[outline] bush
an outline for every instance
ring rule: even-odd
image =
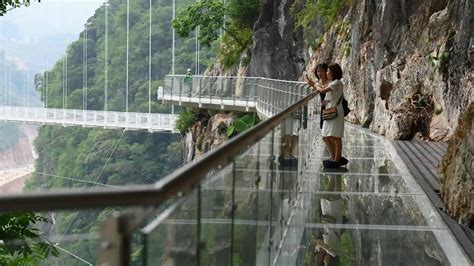
[[[227,128],[226,133],[227,136],[230,137],[234,136],[251,128],[259,122],[259,121],[258,117],[254,114],[247,114],[237,119]]]
[[[240,57],[246,46],[242,46],[234,41],[235,40],[228,35],[229,34],[225,34],[223,38],[219,53],[220,60],[223,65],[228,68],[232,67],[239,62]],[[242,40],[246,45],[250,44],[252,40],[252,31],[250,28],[246,28],[239,31],[238,38]]]
[[[302,28],[306,36],[315,37],[311,35],[313,30],[311,27],[312,23],[316,21],[319,16],[323,18],[325,27],[328,28],[333,24],[338,14],[343,8],[348,6],[351,4],[351,0],[301,0],[295,1],[291,9],[291,13],[294,17],[295,21],[295,28]]]
[[[196,122],[196,115],[192,112],[185,110],[180,113],[176,122],[175,128],[183,135],[187,133],[189,131],[189,127],[194,123]]]

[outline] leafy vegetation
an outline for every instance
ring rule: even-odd
[[[11,9],[19,7],[23,5],[27,6],[30,4],[30,0],[2,0],[0,3],[0,16],[2,16],[8,11]],[[39,3],[42,0],[38,0]]]
[[[180,134],[162,133],[132,132],[112,129],[42,126],[35,142],[35,146],[38,156],[33,177],[26,182],[25,190],[45,190],[65,188],[88,188],[105,185],[120,186],[135,184],[152,184],[182,165]],[[108,96],[106,100],[104,90],[106,78],[104,69],[105,53],[105,11],[103,5],[89,20],[87,39],[84,32],[67,48],[67,80],[68,88],[66,96],[69,108],[83,109],[83,97],[87,89],[87,109],[103,110],[106,102],[109,110],[124,111],[126,103],[126,2],[119,0],[110,0],[109,12],[108,51]],[[130,33],[128,97],[129,111],[148,112],[149,8],[149,0],[130,1]],[[172,8],[169,1],[153,1],[152,12],[152,49],[151,57],[152,69],[151,84],[152,100],[156,98],[156,89],[163,84],[164,77],[171,72],[171,32]],[[53,235],[81,234],[96,235],[101,222],[112,215],[113,210],[108,210],[54,213],[55,224],[43,228]],[[63,108],[63,58],[56,63],[53,68],[46,72],[36,76],[36,86],[49,107]],[[177,38],[176,43],[176,73],[184,73],[187,68],[195,68],[195,42],[193,38]],[[62,244],[63,248],[90,262],[95,262],[96,244],[85,239]],[[201,49],[200,69],[205,69],[215,56],[216,52],[213,47]],[[69,265],[83,265],[72,257],[62,257],[55,261],[53,257],[46,260],[42,264],[60,262]],[[168,107],[153,101],[151,105],[151,111],[164,113],[171,112]],[[88,65],[87,69],[83,70],[83,46],[86,42],[88,47],[87,59]],[[178,10],[193,1],[179,1]],[[88,82],[83,84],[83,76],[87,72]],[[47,84],[43,84],[45,74],[48,75]],[[140,257],[138,249],[133,257]]]
[[[295,28],[302,28],[306,37],[306,43],[316,49],[320,42],[314,41],[320,38],[319,33],[313,29],[314,25],[318,18],[322,18],[324,26],[322,30],[329,28],[334,23],[337,16],[342,9],[349,6],[352,2],[352,0],[296,0],[291,8],[291,13],[295,19]]]
[[[221,61],[225,66],[230,67],[237,63],[241,53],[251,42],[252,32],[252,27],[258,16],[260,4],[259,0],[246,1],[238,0],[230,0],[225,4],[220,1],[214,0],[201,0],[187,6],[176,18],[173,22],[173,26],[181,37],[188,37],[192,31],[199,27],[199,33],[198,38],[201,44],[209,46],[220,37],[221,29],[224,33],[219,51]]]
[[[187,110],[183,110],[179,115],[177,120],[176,121],[176,129],[183,135],[187,133],[189,129],[189,125],[190,127],[195,121],[196,123],[196,115],[192,112]]]
[[[33,213],[5,213],[0,215],[0,240],[2,240],[0,247],[0,265],[38,265],[49,256],[57,257],[59,253],[52,243],[44,239],[42,234],[37,226],[43,223],[50,223],[47,219]]]
[[[353,237],[351,233],[352,232],[345,231],[341,236],[341,265],[355,265],[357,261],[356,256],[356,251],[354,247],[353,241]]]
[[[237,119],[227,128],[226,133],[228,137],[231,137],[243,132],[248,129],[249,129],[258,123],[259,121],[258,117],[254,113],[252,114],[246,114],[243,116]]]

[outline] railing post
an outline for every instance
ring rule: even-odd
[[[98,250],[98,258],[97,265],[102,266],[126,266],[130,265],[130,258],[131,244],[130,237],[126,233],[123,219],[120,217],[113,217],[106,220],[101,226],[100,239]]]
[[[191,77],[191,81],[189,85],[188,100],[190,103],[191,101],[192,94],[194,79],[194,77]]]
[[[179,93],[178,98],[179,96],[178,101],[179,105],[181,105],[182,88],[182,84],[183,85],[180,79],[179,84]]]
[[[201,98],[201,86],[202,78],[201,76],[198,80],[198,105],[200,109],[202,107]]]
[[[272,130],[271,141],[270,153],[271,155],[269,159],[270,159],[269,170],[270,168],[270,197],[269,202],[271,202],[270,206],[269,215],[269,232],[268,253],[268,261],[271,262],[272,260],[271,254],[272,254],[271,250],[272,250],[274,238],[274,230],[272,225],[273,217],[273,184],[275,176],[275,156],[274,152],[275,133],[275,129]]]
[[[212,100],[211,93],[212,93],[211,91],[213,84],[213,82],[209,82],[209,90],[208,88],[209,94],[209,104],[212,104]],[[209,80],[212,80],[212,78],[209,78]]]
[[[221,91],[220,95],[221,101],[221,109],[224,109],[223,99],[224,91],[224,78],[221,78]]]
[[[164,123],[165,119],[164,120],[165,116],[162,114],[161,113],[158,117],[158,125],[157,127],[161,130],[167,129],[166,128],[164,124],[166,123]]]
[[[173,99],[174,83],[175,76],[171,76],[171,83],[170,94],[170,98],[172,102]],[[163,93],[163,97],[164,99],[164,95]]]
[[[151,113],[148,113],[147,116],[147,128],[151,133]]]
[[[232,88],[233,86],[233,94],[232,92],[233,98],[233,103],[235,107],[236,105],[236,94],[237,88],[237,84],[236,80],[234,83],[233,82],[233,77],[230,77],[231,87]],[[233,84],[234,84],[235,85],[231,85]]]

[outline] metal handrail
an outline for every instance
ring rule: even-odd
[[[281,123],[294,112],[306,105],[308,101],[316,96],[318,92],[312,92],[281,112],[268,119],[263,121],[254,127],[229,141],[200,159],[178,169],[171,174],[152,185],[144,185],[129,187],[125,190],[121,189],[96,189],[87,191],[76,189],[67,191],[23,193],[11,194],[0,197],[0,212],[19,211],[48,211],[66,209],[80,209],[110,207],[143,206],[155,206],[182,192],[189,191],[201,181],[209,171],[214,170],[216,166],[226,167],[244,148],[256,143]]]
[[[251,77],[227,76],[217,76],[199,75],[193,75],[190,77],[205,78],[212,78],[231,79],[254,79],[272,81],[285,83],[300,84],[307,84],[306,82],[300,81],[293,81],[276,79],[261,77]],[[186,75],[180,74],[177,74],[173,75],[166,75],[166,77],[186,77]]]

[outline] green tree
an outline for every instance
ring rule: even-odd
[[[199,32],[198,39],[201,44],[209,46],[219,38],[221,29],[224,33],[222,42],[219,50],[221,61],[225,66],[229,67],[236,64],[243,50],[251,43],[252,37],[252,27],[258,16],[260,4],[259,0],[232,0],[224,4],[216,0],[200,0],[187,6],[181,11],[173,22],[173,26],[180,37],[188,37],[195,29],[199,27]]]
[[[38,265],[50,255],[56,257],[59,255],[58,250],[48,241],[44,239],[41,232],[36,226],[40,223],[48,223],[49,221],[45,218],[30,212],[26,213],[5,213],[0,215],[0,239],[2,243],[0,246],[0,265]]]
[[[19,7],[23,5],[27,6],[30,4],[30,0],[2,0],[0,3],[0,16],[2,16],[8,11],[14,8],[15,8]],[[38,0],[39,3],[42,0]]]
[[[199,26],[200,28],[200,32],[198,38],[201,44],[210,46],[213,41],[217,40],[221,29],[231,36],[237,42],[242,46],[244,45],[238,36],[238,34],[235,28],[224,26],[224,16],[229,15],[229,11],[221,1],[207,0],[201,0],[189,5],[181,12],[178,15],[173,21],[173,26],[176,30],[177,34],[182,37],[186,37]]]

